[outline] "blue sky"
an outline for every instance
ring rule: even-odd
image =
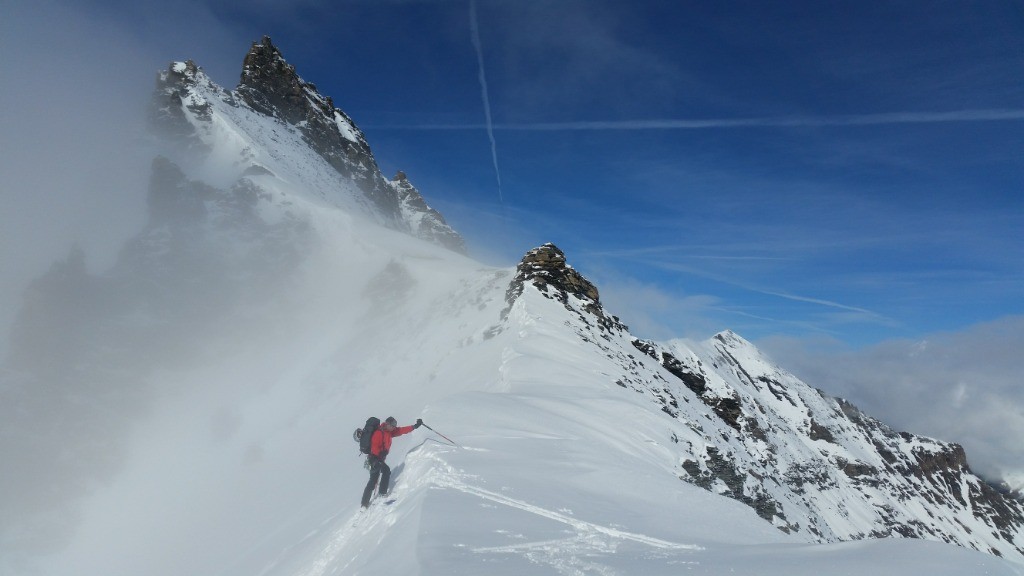
[[[511,266],[533,246],[554,241],[599,288],[606,306],[643,338],[706,337],[728,327],[768,350],[784,366],[899,427],[964,442],[970,454],[988,450],[987,471],[1024,470],[1024,451],[1016,440],[1024,430],[1024,391],[1019,391],[1024,327],[1024,10],[1019,1],[955,2],[686,2],[671,0],[301,0],[296,2],[215,0],[7,0],[0,24],[4,82],[0,90],[4,211],[0,212],[0,303],[19,296],[27,281],[78,242],[95,270],[113,261],[119,245],[143,223],[146,158],[133,157],[155,72],[173,60],[194,59],[222,86],[234,88],[249,44],[267,33],[306,80],[314,83],[362,127],[385,174],[402,169],[487,263]],[[929,386],[927,402],[943,410],[924,410],[919,388]],[[0,309],[0,324],[10,323],[13,305]],[[947,427],[952,421],[972,423],[969,429]],[[111,173],[125,185],[108,186]]]
[[[519,1],[342,2],[339,9],[306,2],[301,8],[240,13],[230,6],[211,7],[213,15],[248,40],[267,31],[305,78],[315,83],[363,127],[385,172],[402,169],[469,240],[482,258],[511,263],[533,245],[552,240],[621,307],[654,336],[710,333],[727,326],[754,339],[773,334],[824,335],[859,347],[892,337],[912,338],[1024,312],[1024,11],[1018,3],[707,2]],[[629,295],[639,288],[690,303],[692,310],[638,306]],[[228,72],[210,71],[234,82],[238,63],[229,63]]]

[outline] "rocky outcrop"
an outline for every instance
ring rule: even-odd
[[[522,293],[527,283],[533,284],[545,297],[560,301],[570,311],[578,312],[569,303],[570,298],[580,303],[582,311],[596,320],[597,325],[601,330],[621,332],[628,329],[617,317],[607,314],[601,305],[597,288],[589,281],[567,263],[563,252],[551,242],[527,252],[517,267],[516,272],[506,292],[507,307],[503,313],[504,317]]]

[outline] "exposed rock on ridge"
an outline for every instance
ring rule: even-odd
[[[517,298],[522,294],[525,284],[529,282],[540,290],[546,297],[556,299],[572,311],[569,301],[571,297],[581,302],[583,311],[595,318],[600,329],[604,331],[623,331],[628,329],[617,317],[606,314],[600,302],[597,288],[589,281],[567,263],[563,252],[551,242],[527,252],[517,267],[516,273],[506,293],[507,307],[502,315],[506,315]]]

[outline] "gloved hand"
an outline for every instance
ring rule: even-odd
[[[414,429],[416,429],[423,425],[423,423],[422,419],[417,419],[415,424],[413,426]]]

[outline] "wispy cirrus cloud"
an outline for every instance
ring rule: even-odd
[[[836,325],[868,325],[899,326],[899,321],[878,311],[830,298],[805,294],[780,285],[777,275],[765,271],[765,267],[791,266],[797,264],[798,255],[786,255],[782,252],[761,253],[745,245],[746,250],[735,250],[736,246],[672,246],[662,245],[619,249],[586,251],[582,255],[587,261],[625,260],[634,265],[641,265],[656,274],[665,273],[709,281],[705,288],[727,294],[716,297],[717,306],[704,309],[718,318],[718,331],[740,317],[780,324],[788,324],[813,333],[829,334]],[[671,326],[660,326],[659,333],[671,332]],[[679,324],[678,318],[663,317],[671,324]],[[693,323],[693,317],[688,317],[685,321]],[[705,318],[704,325],[710,325]]]
[[[824,307],[833,308],[865,315],[871,317],[883,318],[879,314],[863,308],[843,304],[825,299],[811,297],[769,290],[763,290],[750,287],[746,288],[766,295],[773,296],[793,301],[819,305]]]
[[[486,75],[482,44],[479,28],[476,1],[471,0],[469,6],[469,15],[471,39],[478,65],[478,79],[480,86],[482,103],[484,108],[486,124],[485,125],[490,143],[492,160],[496,177],[499,200],[503,201],[501,178],[499,167],[496,142],[494,134],[490,100]]]

